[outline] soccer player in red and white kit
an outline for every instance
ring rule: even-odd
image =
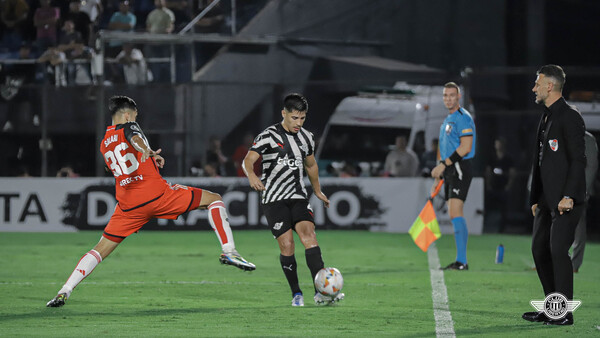
[[[152,150],[136,119],[138,113],[136,103],[131,98],[124,96],[112,96],[108,105],[112,116],[112,125],[107,128],[100,150],[108,167],[115,176],[117,206],[97,245],[82,257],[65,284],[59,291],[57,296],[47,303],[47,307],[58,307],[63,306],[75,287],[128,236],[136,232],[152,218],[176,219],[179,215],[194,209],[208,209],[209,221],[221,244],[223,252],[220,257],[221,263],[235,266],[243,270],[255,270],[255,265],[247,261],[237,253],[224,204],[220,195],[206,190],[176,184],[172,185],[166,182],[158,171],[164,166],[165,160],[159,155],[161,150]]]

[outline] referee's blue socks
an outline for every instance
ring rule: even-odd
[[[456,217],[451,220],[453,225],[457,252],[456,261],[461,262],[459,263],[467,264],[467,249],[468,231],[466,223],[464,217]]]

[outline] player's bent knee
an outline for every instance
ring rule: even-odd
[[[220,194],[211,192],[206,190],[203,190],[203,192],[199,208],[206,208],[211,204],[217,201],[222,201],[222,198]]]
[[[295,246],[293,241],[287,242],[289,241],[281,242],[280,240],[279,244],[281,253],[286,256],[290,256],[294,254],[295,250]]]

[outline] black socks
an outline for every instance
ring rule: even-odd
[[[324,268],[324,263],[322,259],[320,247],[316,246],[305,250],[305,253],[307,265],[311,273],[313,282],[318,271]],[[316,293],[316,288],[315,291]]]
[[[294,255],[290,256],[285,256],[280,254],[280,261],[283,271],[290,286],[293,295],[297,293],[301,293],[301,289],[300,289],[298,280],[297,271],[297,265],[296,260]]]

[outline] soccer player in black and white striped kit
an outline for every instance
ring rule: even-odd
[[[283,103],[282,121],[269,127],[257,136],[243,162],[243,169],[253,189],[261,192],[262,207],[272,233],[277,240],[280,248],[280,262],[291,289],[293,297],[291,306],[304,306],[303,294],[299,286],[296,260],[294,255],[295,247],[292,230],[296,232],[305,248],[306,261],[313,279],[317,273],[324,265],[316,237],[313,212],[308,200],[308,195],[303,180],[305,171],[309,179],[316,197],[329,207],[329,200],[321,190],[318,174],[318,167],[314,156],[315,144],[313,134],[302,127],[306,119],[308,108],[307,100],[301,95],[294,93],[286,96]],[[342,300],[345,295],[341,293],[333,300],[315,292],[314,300],[317,305],[325,305]],[[258,179],[253,170],[253,165],[262,155],[262,177]]]

